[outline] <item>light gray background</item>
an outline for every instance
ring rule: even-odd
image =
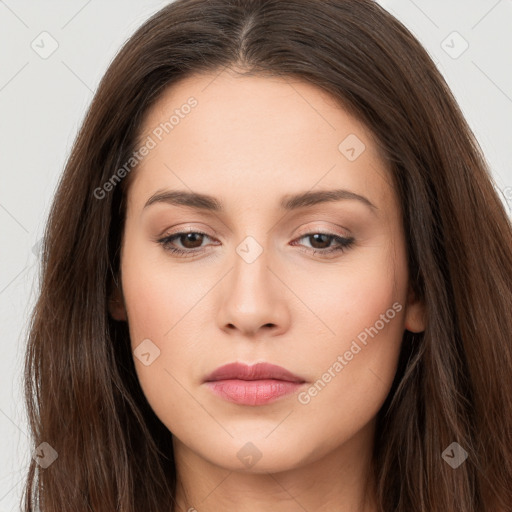
[[[0,0],[0,264],[0,348],[0,512],[17,511],[27,464],[31,456],[22,393],[22,374],[27,320],[35,299],[38,266],[37,249],[57,182],[77,131],[101,77],[120,46],[144,20],[166,4],[169,0],[72,0],[38,2],[34,0]],[[381,4],[405,24],[427,49],[452,89],[489,162],[504,203],[512,209],[512,57],[512,0],[380,0]],[[40,54],[51,49],[53,44],[59,45],[49,57],[43,59]],[[461,53],[467,43],[469,48]]]

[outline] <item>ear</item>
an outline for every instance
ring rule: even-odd
[[[126,310],[124,303],[124,299],[122,291],[118,285],[113,283],[113,287],[112,292],[109,298],[108,307],[109,312],[112,318],[118,321],[127,321],[127,317]]]
[[[425,303],[417,298],[410,284],[409,285],[407,303],[405,309],[405,328],[409,331],[418,333],[425,330],[426,322]]]

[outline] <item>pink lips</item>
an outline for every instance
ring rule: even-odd
[[[205,383],[212,392],[229,401],[242,405],[261,405],[272,402],[283,396],[295,392],[306,381],[283,368],[269,363],[260,363],[250,366],[240,363],[231,363],[218,368],[205,378]]]

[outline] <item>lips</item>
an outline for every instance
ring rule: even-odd
[[[240,363],[231,363],[218,368],[205,378],[204,384],[216,395],[228,401],[243,405],[261,405],[269,403],[294,392],[305,383],[304,379],[279,366],[267,363],[260,363],[250,366]]]
[[[250,366],[240,363],[231,363],[218,368],[205,379],[206,382],[235,379],[249,381],[269,379],[291,382],[305,382],[303,379],[293,374],[287,370],[279,366],[267,363],[260,363]]]

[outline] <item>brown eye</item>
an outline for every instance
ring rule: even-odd
[[[303,235],[296,240],[305,239],[309,241],[310,247],[302,250],[309,252],[313,252],[313,254],[327,255],[338,252],[342,252],[350,248],[356,240],[352,237],[348,238],[331,233],[314,232]],[[333,241],[335,245],[332,245]]]
[[[210,238],[206,233],[191,231],[189,232],[181,232],[170,235],[158,240],[158,243],[162,245],[165,250],[175,254],[186,256],[190,255],[192,256],[202,250],[205,237]],[[179,246],[175,246],[177,242]]]
[[[193,233],[189,233],[179,234],[178,238],[184,247],[188,249],[194,249],[200,247],[205,236],[201,233],[191,232]]]
[[[308,236],[309,240],[315,240],[310,244],[315,249],[327,249],[330,245],[334,237],[332,235],[328,235],[323,233],[316,233]]]

